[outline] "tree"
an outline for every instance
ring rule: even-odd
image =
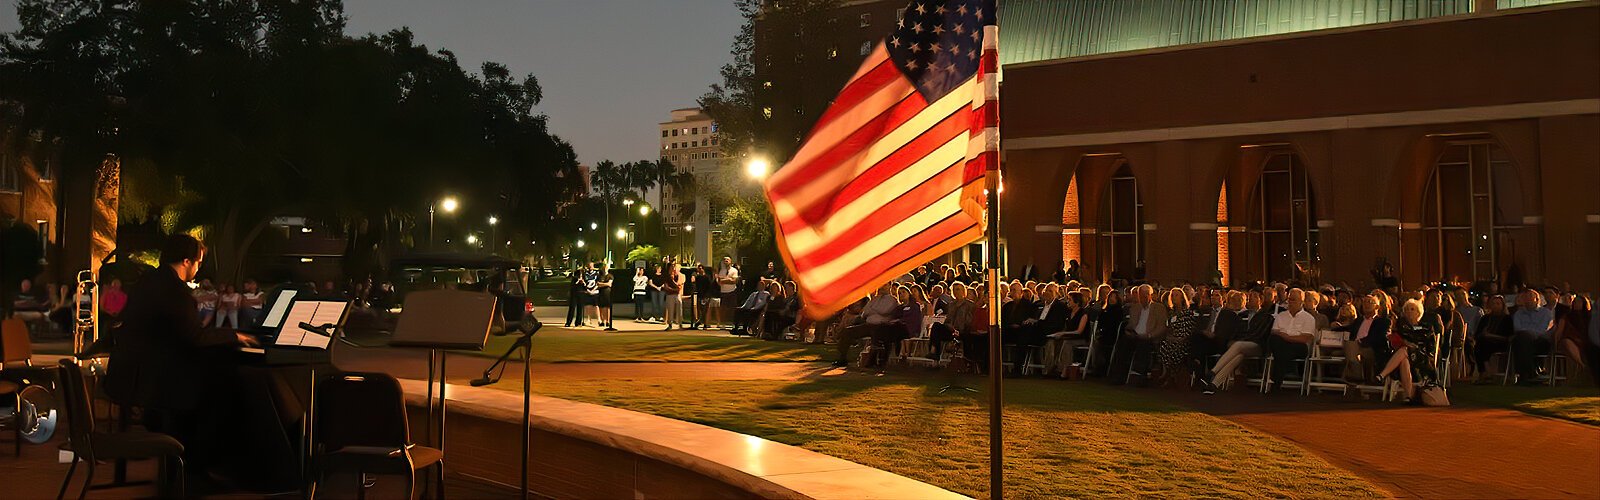
[[[109,152],[137,170],[126,194],[134,218],[159,218],[165,231],[197,231],[205,237],[217,279],[235,281],[251,248],[275,215],[306,215],[345,234],[347,273],[357,275],[383,266],[386,257],[407,247],[430,201],[447,192],[471,200],[472,220],[498,215],[504,234],[533,237],[554,219],[558,206],[577,195],[576,155],[568,144],[549,133],[545,116],[535,111],[543,92],[531,74],[516,79],[505,66],[486,62],[476,74],[464,70],[452,54],[418,45],[407,29],[356,38],[345,35],[342,5],[334,0],[108,1],[24,0],[17,5],[23,29],[0,40],[0,103],[6,103],[26,130],[42,130],[67,139],[79,165],[92,165]]]
[[[627,261],[632,262],[641,260],[651,262],[659,261],[661,257],[661,252],[658,246],[652,245],[637,245],[627,253]]]
[[[774,108],[775,103],[785,103],[803,97],[794,89],[772,88],[760,82],[811,80],[816,66],[771,60],[773,55],[795,58],[795,63],[825,60],[835,48],[827,45],[839,28],[835,13],[840,4],[838,0],[799,0],[780,2],[757,0],[736,0],[736,6],[745,20],[731,47],[732,62],[721,68],[722,80],[699,99],[699,104],[718,124],[719,145],[726,158],[732,159],[724,168],[741,169],[743,162],[753,157],[762,157],[777,165],[793,154],[804,134],[821,114],[823,104],[799,106],[800,113]],[[746,252],[768,257],[775,255],[774,222],[764,196],[748,190],[726,189],[708,195],[714,204],[727,207],[723,214],[721,246],[731,245]],[[729,185],[744,181],[740,173],[724,173]],[[824,87],[837,75],[829,74],[822,78]]]

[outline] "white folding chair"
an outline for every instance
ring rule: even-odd
[[[1304,368],[1302,390],[1302,395],[1308,395],[1314,389],[1334,389],[1339,391],[1343,394],[1347,393],[1349,385],[1342,380],[1330,382],[1324,378],[1323,370],[1326,365],[1333,364],[1343,367],[1347,358],[1343,355],[1335,356],[1327,353],[1331,351],[1342,351],[1344,347],[1344,333],[1332,330],[1320,330],[1317,340],[1310,345]]]

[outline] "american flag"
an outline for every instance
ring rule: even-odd
[[[820,119],[793,158],[769,179],[764,187],[776,220],[778,245],[805,301],[807,315],[816,319],[831,314],[912,268],[984,236],[984,176],[999,169],[997,30],[993,0],[917,0],[908,5],[894,32],[878,44]]]

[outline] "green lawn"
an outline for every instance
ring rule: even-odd
[[[1461,384],[1453,386],[1451,392],[1452,403],[1506,408],[1593,425],[1600,425],[1600,390],[1593,387],[1574,387],[1570,386],[1548,387],[1531,387],[1488,385],[1482,386]]]
[[[1228,497],[1383,497],[1384,491],[1286,441],[1249,430],[1226,421],[1160,401],[1158,397],[1092,384],[1068,384],[1039,380],[1007,381],[1007,480],[1008,498],[1121,497],[1183,497],[1195,492]],[[987,412],[980,395],[960,392],[937,394],[948,377],[924,373],[872,377],[854,374],[799,381],[628,381],[616,380],[536,382],[536,393],[629,409],[764,437],[898,473],[975,497],[987,495]]]
[[[806,362],[823,360],[832,347],[791,342],[769,342],[723,334],[680,332],[624,333],[551,329],[536,335],[533,342],[533,357],[535,362],[673,362],[696,361],[781,361]],[[498,356],[515,341],[513,337],[492,337],[482,354]]]

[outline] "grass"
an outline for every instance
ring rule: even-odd
[[[535,362],[665,362],[720,361],[806,362],[824,360],[831,347],[788,342],[769,342],[721,334],[705,334],[685,332],[613,333],[594,331],[572,331],[553,329],[535,335],[533,343],[533,358]],[[514,342],[514,337],[491,337],[484,351],[476,354],[499,356]]]
[[[1121,497],[1186,497],[1202,491],[1209,497],[1383,497],[1382,490],[1288,442],[1144,395],[1093,384],[1065,384],[1036,380],[1007,381],[1008,408],[1005,420],[1008,498]],[[944,378],[918,374],[871,377],[852,375],[816,378],[803,381],[659,381],[615,380],[536,382],[536,393],[629,409],[759,436],[901,474],[971,496],[984,497],[987,490],[987,411],[980,395],[958,392],[937,394]]]
[[[1600,391],[1593,387],[1560,386],[1556,387],[1534,387],[1483,385],[1454,385],[1450,392],[1453,403],[1492,407],[1509,408],[1533,414],[1573,421],[1590,425],[1600,426]]]

